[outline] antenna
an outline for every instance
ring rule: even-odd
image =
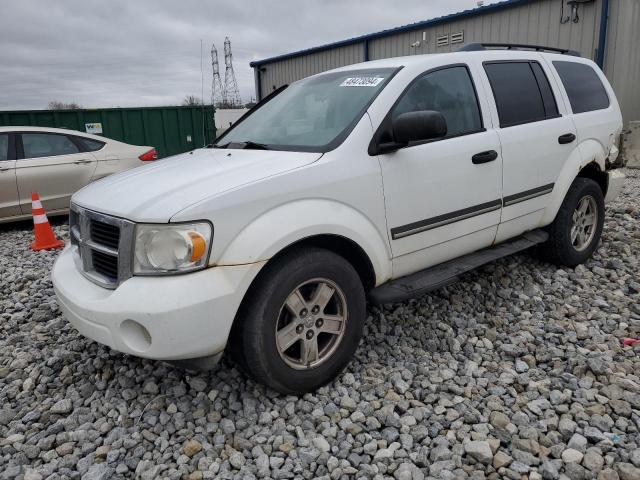
[[[216,50],[215,44],[212,44],[211,53],[211,59],[212,63],[213,75],[211,95],[211,101],[212,105],[217,106],[226,103],[225,92],[222,83],[219,71],[219,66],[217,48]]]
[[[233,107],[240,107],[242,103],[233,67],[232,60],[231,43],[229,37],[225,37],[224,47],[225,59],[225,96],[226,103]]]

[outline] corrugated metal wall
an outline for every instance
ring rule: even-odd
[[[579,22],[560,23],[561,9],[565,0],[540,0],[507,7],[500,11],[486,12],[368,40],[369,60],[409,55],[456,51],[463,43],[459,43],[437,46],[437,36],[464,32],[464,43],[476,42],[501,42],[535,44],[568,48],[580,51],[584,57],[595,59],[598,42],[602,0],[579,5]],[[640,56],[637,49],[640,44],[640,2],[636,0],[610,0],[609,20],[604,70],[614,87],[626,121],[640,119],[640,96],[636,91],[640,82]],[[282,85],[319,72],[345,65],[364,61],[364,41],[353,44],[273,62],[262,66],[260,87],[262,96]],[[571,9],[565,3],[564,16],[569,15]],[[410,46],[419,41],[420,45],[415,48]]]
[[[600,10],[599,1],[582,5],[579,9],[580,20],[578,23],[568,22],[560,25],[560,20],[562,0],[540,0],[538,1],[514,6],[492,13],[484,13],[437,25],[370,41],[369,45],[370,59],[385,58],[406,55],[449,52],[458,50],[463,43],[449,44],[445,46],[437,46],[436,38],[441,35],[449,35],[460,32],[464,33],[464,43],[477,42],[500,42],[534,44],[556,46],[578,50],[585,56],[593,58],[597,44],[597,20]],[[417,41],[421,42],[419,47],[411,48],[412,44]],[[422,41],[424,31],[427,42]],[[565,14],[569,13],[566,6]]]
[[[263,66],[264,71],[261,71],[261,92],[263,97],[280,86],[308,76],[342,66],[362,62],[363,60],[363,48],[362,44],[355,44],[289,59]]]
[[[192,150],[212,142],[215,137],[212,108],[207,106],[204,112],[201,106],[176,106],[168,107],[115,108],[87,110],[0,111],[0,126],[35,126],[71,129],[84,132],[86,123],[102,123],[103,136],[135,145],[148,145],[156,148],[160,157],[164,157]]]
[[[610,5],[606,52],[604,70],[612,85],[617,96],[626,121],[640,120],[640,0],[611,0]]]

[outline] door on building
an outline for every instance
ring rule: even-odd
[[[9,133],[0,133],[0,219],[20,215],[21,211],[20,209],[16,177],[15,165],[16,165],[13,135]]]
[[[566,161],[577,146],[575,126],[564,110],[564,106],[555,98],[561,98],[551,85],[542,64],[535,59],[488,61],[483,64],[495,102],[499,124],[497,131],[500,139],[503,159],[503,186],[504,206],[502,214],[502,224],[499,229],[496,241],[517,235],[538,225],[556,181]]]
[[[44,208],[48,211],[61,210],[69,208],[70,200],[72,194],[90,182],[97,165],[95,158],[88,152],[81,152],[77,144],[68,136],[63,134],[38,132],[22,132],[17,136],[18,156],[16,163],[16,175],[21,208],[23,214],[29,213],[31,208],[31,192],[38,192]]]
[[[502,163],[498,136],[493,129],[486,130],[473,79],[469,67],[464,64],[455,64],[428,71],[417,77],[404,92],[388,116],[392,120],[402,113],[425,110],[439,111],[447,122],[447,136],[407,146],[391,153],[379,155],[382,171],[388,222],[394,259],[394,276],[401,276],[490,245],[494,239],[500,218],[501,204],[501,173]]]

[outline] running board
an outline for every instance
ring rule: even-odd
[[[526,249],[544,242],[548,239],[548,233],[540,229],[536,229],[510,240],[488,248],[468,254],[407,276],[392,280],[369,291],[369,298],[371,302],[377,305],[402,301],[419,296],[457,281],[460,275],[490,262]]]

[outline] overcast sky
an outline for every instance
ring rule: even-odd
[[[177,105],[187,95],[201,96],[200,39],[204,46],[204,99],[210,102],[212,73],[210,55],[211,43],[215,43],[219,53],[222,74],[224,70],[223,42],[226,35],[231,39],[235,72],[242,97],[247,102],[254,94],[254,81],[250,61],[260,59],[475,7],[477,0],[253,0],[207,0],[63,0],[3,1],[0,18],[0,110],[47,108],[48,101],[76,102],[86,107]]]

